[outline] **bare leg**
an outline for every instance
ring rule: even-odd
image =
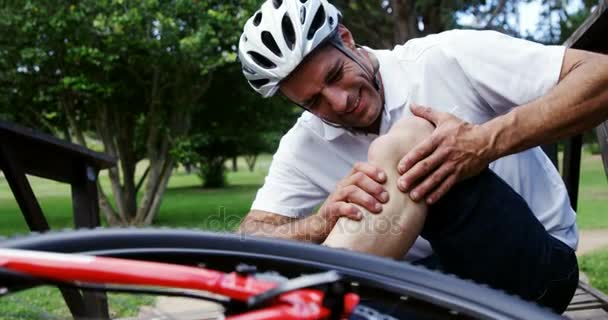
[[[332,247],[344,248],[377,255],[395,258],[401,258],[412,245],[421,231],[425,221],[427,210],[425,202],[416,203],[411,200],[408,195],[398,190],[397,185],[398,174],[397,165],[401,158],[420,141],[432,132],[433,126],[425,120],[414,117],[409,117],[399,121],[387,134],[376,139],[370,147],[367,161],[384,169],[387,175],[386,189],[389,194],[389,201],[384,205],[381,214],[371,214],[360,206],[364,218],[360,221],[355,221],[345,218],[340,218],[323,244]]]

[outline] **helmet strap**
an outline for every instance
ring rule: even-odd
[[[372,61],[373,69],[371,73],[366,66],[364,66],[359,57],[355,56],[355,54],[345,47],[342,42],[340,38],[332,35],[331,34],[328,38],[329,43],[348,57],[358,65],[370,77],[373,87],[380,93],[380,81],[378,77],[379,67],[379,63],[376,57],[372,55],[368,55]],[[362,133],[366,135],[369,133],[363,132],[352,127],[348,127],[331,122],[319,117],[324,123],[332,127],[346,130],[352,134],[358,134]],[[312,112],[305,107],[297,103],[296,104],[305,110],[310,112]],[[357,48],[362,48],[362,47],[356,44]],[[287,97],[284,97],[289,101],[290,101]],[[292,103],[296,102],[291,101]]]
[[[379,67],[379,63],[375,56],[370,55],[370,59],[372,60],[373,70],[371,73],[369,71],[363,64],[357,56],[345,47],[340,39],[336,37],[330,37],[329,41],[333,46],[360,66],[360,68],[364,70],[370,77],[373,85],[375,89],[379,92],[380,90],[380,81],[378,77]],[[357,48],[362,48],[361,46],[357,45]]]

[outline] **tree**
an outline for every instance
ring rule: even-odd
[[[85,133],[90,131],[102,140],[105,152],[118,157],[119,167],[109,171],[115,206],[101,191],[100,202],[102,211],[110,223],[131,224],[150,224],[158,210],[174,164],[169,152],[175,137],[187,135],[191,127],[191,116],[212,81],[214,71],[222,65],[236,60],[235,48],[242,25],[255,4],[251,1],[143,0],[85,0],[81,1],[27,1],[8,4],[2,12],[1,91],[9,97],[16,119],[39,118],[40,123],[54,117],[68,127],[67,136],[86,146]],[[143,181],[135,181],[135,165],[143,159],[150,161]],[[143,189],[141,201],[136,201],[140,185]]]
[[[193,115],[193,127],[190,135],[181,138],[172,152],[180,162],[187,165],[197,164],[199,168],[199,176],[203,179],[203,187],[221,187],[225,185],[224,161],[238,155],[245,155],[251,170],[258,154],[264,152],[273,152],[277,147],[279,138],[287,130],[301,110],[286,101],[278,99],[263,99],[250,88],[242,74],[240,64],[232,63],[224,66],[216,72],[213,83],[203,98],[201,107]]]
[[[523,34],[519,27],[519,12],[520,4],[530,2],[530,0],[458,0],[417,0],[413,1],[401,0],[357,1],[351,0],[337,0],[333,2],[342,10],[345,19],[345,23],[353,32],[357,42],[377,48],[390,48],[397,44],[402,44],[408,40],[458,27],[495,30],[515,36],[526,37],[546,43],[559,43],[562,25],[571,19],[565,9],[569,1],[541,0],[541,19],[538,27],[539,33],[532,35]],[[588,12],[592,5],[593,0],[586,0],[584,12]],[[571,27],[577,27],[578,23],[571,23]],[[461,19],[466,16],[471,19]]]

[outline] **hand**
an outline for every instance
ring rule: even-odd
[[[362,218],[362,214],[356,205],[363,207],[371,213],[380,213],[382,210],[382,203],[386,203],[389,198],[388,193],[382,185],[386,182],[387,176],[383,170],[368,163],[359,162],[355,164],[351,172],[337,184],[336,190],[330,195],[319,210],[319,213],[332,222],[331,227],[337,221],[339,217],[347,217],[357,221]]]
[[[489,147],[491,142],[490,137],[481,130],[480,126],[468,123],[448,113],[437,111],[430,108],[412,104],[411,109],[414,115],[424,118],[434,124],[436,128],[432,134],[407,153],[398,164],[398,171],[401,176],[398,183],[398,188],[404,192],[410,191],[410,198],[415,201],[425,198],[428,204],[436,203],[457,182],[476,175],[486,168],[491,160]]]

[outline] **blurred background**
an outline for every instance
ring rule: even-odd
[[[280,99],[264,100],[254,94],[242,76],[235,48],[244,23],[263,1],[145,0],[0,1],[0,118],[42,131],[71,142],[115,156],[118,161],[115,168],[102,172],[100,178],[100,211],[105,226],[147,225],[197,228],[224,231],[233,230],[248,211],[256,190],[261,185],[281,136],[290,128],[302,110]],[[546,44],[562,44],[597,5],[597,1],[565,0],[426,0],[359,1],[336,0],[334,4],[340,9],[357,42],[373,48],[390,48],[414,38],[455,28],[490,29]],[[582,229],[608,230],[608,190],[595,135],[587,132],[583,154],[579,203],[579,224]],[[53,229],[72,227],[72,212],[69,186],[33,177],[28,177]],[[27,232],[27,227],[7,183],[0,174],[0,235],[8,236]],[[599,251],[588,262],[603,290],[608,291],[608,266],[608,251]],[[0,319],[25,318],[32,305],[22,308],[1,302]],[[47,299],[45,293],[20,298],[31,302]]]

